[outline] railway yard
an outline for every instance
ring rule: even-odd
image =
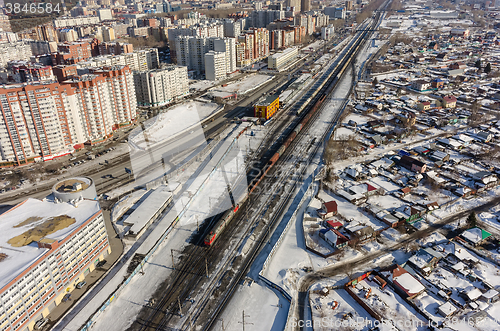
[[[500,92],[491,80],[472,72],[460,93],[454,93],[458,85],[444,73],[446,64],[410,65],[404,52],[418,50],[420,39],[401,35],[420,26],[409,13],[396,28],[393,0],[376,1],[380,8],[332,39],[315,41],[314,48],[305,46],[287,70],[242,70],[222,83],[196,82],[190,98],[168,108],[142,113],[140,121],[116,132],[105,144],[62,157],[48,166],[39,163],[6,174],[2,180],[13,184],[24,177],[15,188],[0,193],[0,199],[6,209],[28,197],[45,198],[56,181],[78,175],[93,178],[114,254],[102,262],[98,280],[92,282],[66,309],[50,315],[43,330],[119,330],[136,331],[169,330],[413,330],[418,331],[430,329],[494,331],[500,328],[495,318],[500,300],[500,229],[498,143],[500,124],[497,101],[478,103],[462,96],[467,87],[478,97],[481,84]],[[28,174],[45,167],[49,174],[45,178]],[[422,79],[428,79],[437,88],[422,89]],[[390,61],[397,68],[380,72]]]

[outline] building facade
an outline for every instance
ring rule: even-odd
[[[222,80],[226,78],[226,52],[209,51],[209,52],[205,54],[205,75],[207,80]]]
[[[134,80],[136,91],[138,105],[149,107],[159,107],[168,104],[177,99],[181,98],[189,93],[188,78],[187,67],[175,66],[173,65],[166,68],[149,71],[139,72],[134,72]]]
[[[111,252],[103,216],[98,202],[94,200],[83,200],[76,204],[51,200],[40,200],[30,198],[0,216],[0,228],[9,240],[2,240],[1,246],[13,248],[0,253],[0,329],[5,331],[34,330],[36,322],[46,317],[78,283],[84,279]],[[40,227],[40,223],[55,222],[60,229],[50,233]],[[27,235],[26,229],[39,232],[43,235],[40,239],[31,237],[21,240],[19,236]],[[40,222],[31,222],[19,228],[20,223],[35,217]]]

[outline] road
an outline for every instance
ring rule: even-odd
[[[472,211],[479,212],[486,211],[500,203],[500,197],[492,200],[470,210],[466,210],[439,221],[425,229],[416,231],[403,240],[383,249],[365,255],[361,257],[347,262],[339,263],[329,266],[318,271],[312,272],[301,278],[299,282],[297,303],[296,308],[293,314],[297,321],[303,321],[305,317],[306,309],[308,309],[308,291],[311,286],[321,280],[345,273],[346,270],[367,264],[371,261],[382,256],[398,250],[404,247],[409,243],[413,241],[427,236],[441,229],[446,225],[456,221],[467,217]],[[295,330],[304,330],[304,327],[296,326]]]

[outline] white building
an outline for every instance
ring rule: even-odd
[[[205,54],[205,75],[207,80],[221,80],[226,78],[226,53],[224,52],[209,51],[209,52]]]
[[[60,28],[76,26],[89,25],[99,24],[100,20],[98,16],[80,16],[76,17],[64,17],[52,20],[55,28]]]
[[[281,52],[279,52],[269,57],[268,58],[268,68],[271,69],[276,70],[280,70],[292,62],[297,58],[298,54],[298,48],[296,47],[290,47]]]
[[[0,278],[0,330],[33,330],[36,321],[46,317],[79,282],[84,280],[111,251],[103,217],[98,201],[84,199],[76,203],[59,202],[29,198],[0,216]]]
[[[210,38],[209,49],[218,52],[225,52],[226,54],[225,59],[226,57],[226,73],[231,73],[236,71],[236,42],[235,38]]]
[[[159,63],[158,48],[150,48],[152,49],[140,50],[134,50],[134,52],[117,55],[109,55],[94,57],[82,62],[78,62],[76,65],[78,69],[86,68],[121,65],[127,65],[131,71],[144,71],[159,68]]]
[[[111,27],[103,27],[102,32],[103,41],[106,42],[112,41],[116,39],[114,29]]]
[[[106,20],[112,20],[113,18],[112,14],[111,9],[100,9],[99,8],[98,13],[99,20],[103,21]]]
[[[326,27],[322,27],[321,30],[321,38],[324,40],[330,40],[334,35],[334,27],[333,25],[329,25]]]
[[[157,107],[165,105],[188,94],[189,92],[187,67],[175,66],[172,65],[162,69],[134,73],[134,80],[136,91],[138,106]]]
[[[15,42],[11,43],[7,42],[8,43],[0,43],[0,67],[5,67],[9,61],[16,60],[20,60],[29,61],[32,54],[31,46],[23,42]]]
[[[237,38],[241,33],[241,23],[237,21],[236,22],[232,19],[225,19],[224,22],[224,36],[226,37],[230,37]]]

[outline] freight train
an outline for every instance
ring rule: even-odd
[[[290,134],[285,141],[267,163],[259,177],[253,179],[249,186],[249,191],[244,200],[225,213],[215,225],[210,232],[205,238],[204,242],[206,246],[211,246],[232,220],[239,208],[260,183],[296,137],[320,107],[325,99],[331,92],[344,72],[351,63],[351,57],[355,55],[361,44],[361,41],[369,31],[365,29],[365,32],[360,34],[345,55],[343,61],[340,61],[328,75],[327,79],[323,82],[308,102],[316,96],[317,99],[313,106],[302,119]]]

